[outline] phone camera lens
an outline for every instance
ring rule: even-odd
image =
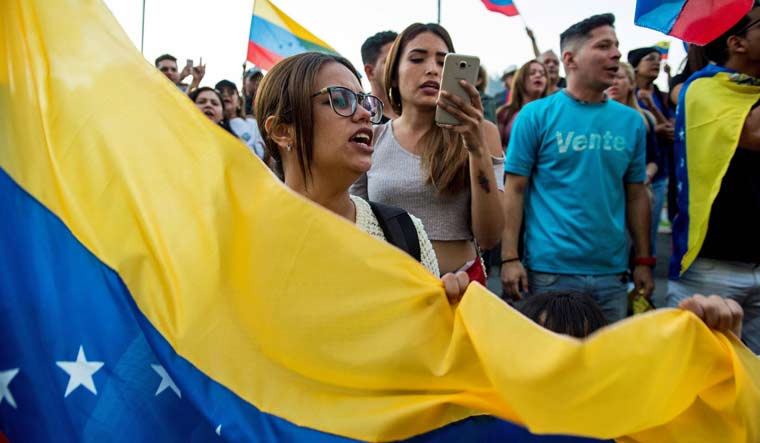
[[[467,62],[463,61],[460,61],[459,65],[460,69],[465,69],[467,66]]]

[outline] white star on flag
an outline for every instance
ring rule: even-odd
[[[9,388],[10,383],[20,370],[16,368],[4,371],[0,371],[0,405],[5,399],[13,408],[17,408],[14,398]]]
[[[218,425],[218,427],[216,429],[216,434],[219,436],[221,436],[221,433],[222,425]]]
[[[156,373],[161,377],[161,381],[159,386],[155,394],[157,396],[166,389],[169,388],[181,399],[181,392],[166,371],[163,366],[156,364],[152,364],[151,366]]]
[[[80,345],[76,361],[60,361],[56,363],[59,367],[69,374],[70,378],[66,390],[64,397],[66,397],[78,387],[83,386],[97,396],[97,391],[92,377],[104,364],[103,362],[87,361],[82,345]]]

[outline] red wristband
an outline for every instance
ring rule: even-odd
[[[656,265],[656,257],[636,257],[634,261],[636,265],[642,265],[646,266],[653,267]]]

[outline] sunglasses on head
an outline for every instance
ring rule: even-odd
[[[360,105],[370,113],[370,120],[374,125],[381,121],[383,114],[383,103],[379,98],[370,94],[361,93],[357,93],[345,87],[339,86],[330,86],[322,89],[311,95],[311,97],[316,97],[323,94],[327,94],[332,108],[335,113],[343,117],[349,117],[353,116]]]

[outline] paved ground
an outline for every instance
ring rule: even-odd
[[[653,299],[653,304],[658,307],[663,307],[665,304],[665,296],[667,292],[667,277],[671,248],[671,236],[668,234],[658,234],[657,245],[658,264],[655,270],[655,291]],[[492,268],[487,283],[488,288],[493,292],[497,294],[501,294],[501,285],[497,268]]]

